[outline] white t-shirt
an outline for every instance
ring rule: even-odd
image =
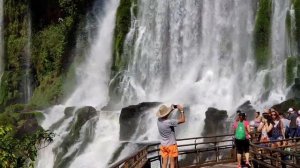
[[[298,127],[300,127],[300,117],[297,117],[296,122]]]

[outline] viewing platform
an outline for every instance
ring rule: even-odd
[[[236,150],[235,148],[233,134],[227,134],[229,135],[224,135],[201,137],[197,137],[181,139],[177,139],[179,154],[179,158],[177,162],[178,167],[188,168],[205,167],[232,168],[237,166]],[[250,153],[251,167],[258,168],[272,168],[276,167],[289,168],[300,168],[300,138],[287,139],[283,140],[263,143],[257,142],[257,136],[253,134],[250,144]],[[161,168],[161,158],[159,154],[159,147],[160,143],[154,143],[152,144],[146,145],[141,149],[135,153],[109,166],[112,168]],[[274,148],[270,145],[275,142],[281,142],[282,146]]]

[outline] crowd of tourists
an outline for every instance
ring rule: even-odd
[[[265,142],[281,140],[291,138],[300,137],[300,110],[297,111],[295,108],[289,108],[287,112],[288,113],[280,113],[274,109],[272,107],[271,109],[265,110],[263,114],[261,115],[260,116],[260,112],[256,112],[256,114],[255,119],[251,122],[250,123],[250,131],[253,132],[261,132],[259,140],[261,142]],[[278,146],[283,145],[278,142],[279,143],[274,143],[274,146]]]
[[[300,110],[297,111],[296,109],[292,107],[288,109],[287,113],[280,113],[273,108],[264,110],[261,116],[260,112],[255,112],[255,118],[250,123],[246,119],[246,114],[241,112],[242,111],[237,111],[237,117],[233,125],[235,136],[235,143],[237,151],[238,168],[241,167],[241,162],[242,154],[245,153],[246,162],[246,166],[250,167],[249,158],[249,147],[250,139],[255,140],[271,147],[278,147],[286,145],[287,141],[280,141],[282,140],[290,138],[300,137]],[[249,135],[259,135],[252,137]]]
[[[242,154],[245,153],[246,162],[245,163],[247,167],[251,167],[249,160],[249,152],[250,140],[255,140],[269,145],[269,143],[271,147],[277,147],[282,146],[288,144],[283,144],[281,140],[285,139],[290,138],[300,137],[300,110],[298,111],[294,108],[289,108],[287,113],[280,113],[273,108],[265,110],[261,115],[259,111],[255,113],[255,117],[253,121],[249,122],[245,119],[247,118],[246,114],[240,111],[237,111],[237,117],[233,125],[234,132],[235,136],[235,144],[237,152],[238,168],[241,167],[242,158]],[[168,164],[173,168],[177,167],[178,148],[177,145],[174,127],[176,127],[180,124],[184,123],[186,119],[185,118],[184,109],[183,105],[170,105],[172,106],[161,105],[159,109],[156,114],[158,118],[157,123],[158,130],[160,135],[161,144],[160,148],[160,152],[162,159],[162,167],[167,168]],[[172,112],[178,113],[178,119],[173,119],[169,117]],[[252,136],[259,132],[259,136]]]

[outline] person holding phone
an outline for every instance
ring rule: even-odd
[[[185,122],[185,117],[184,110],[182,105],[173,105],[169,107],[165,105],[161,105],[158,112],[156,114],[158,118],[157,123],[159,133],[160,137],[161,146],[160,147],[160,152],[162,159],[162,168],[167,168],[168,162],[170,162],[170,168],[175,168],[175,162],[178,156],[178,150],[175,133],[175,127]],[[172,114],[170,113],[177,110],[180,114],[178,118],[179,119],[169,119],[169,115]]]

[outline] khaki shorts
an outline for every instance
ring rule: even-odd
[[[178,148],[176,144],[175,145],[165,146],[160,146],[160,153],[163,158],[168,157],[178,157]]]

